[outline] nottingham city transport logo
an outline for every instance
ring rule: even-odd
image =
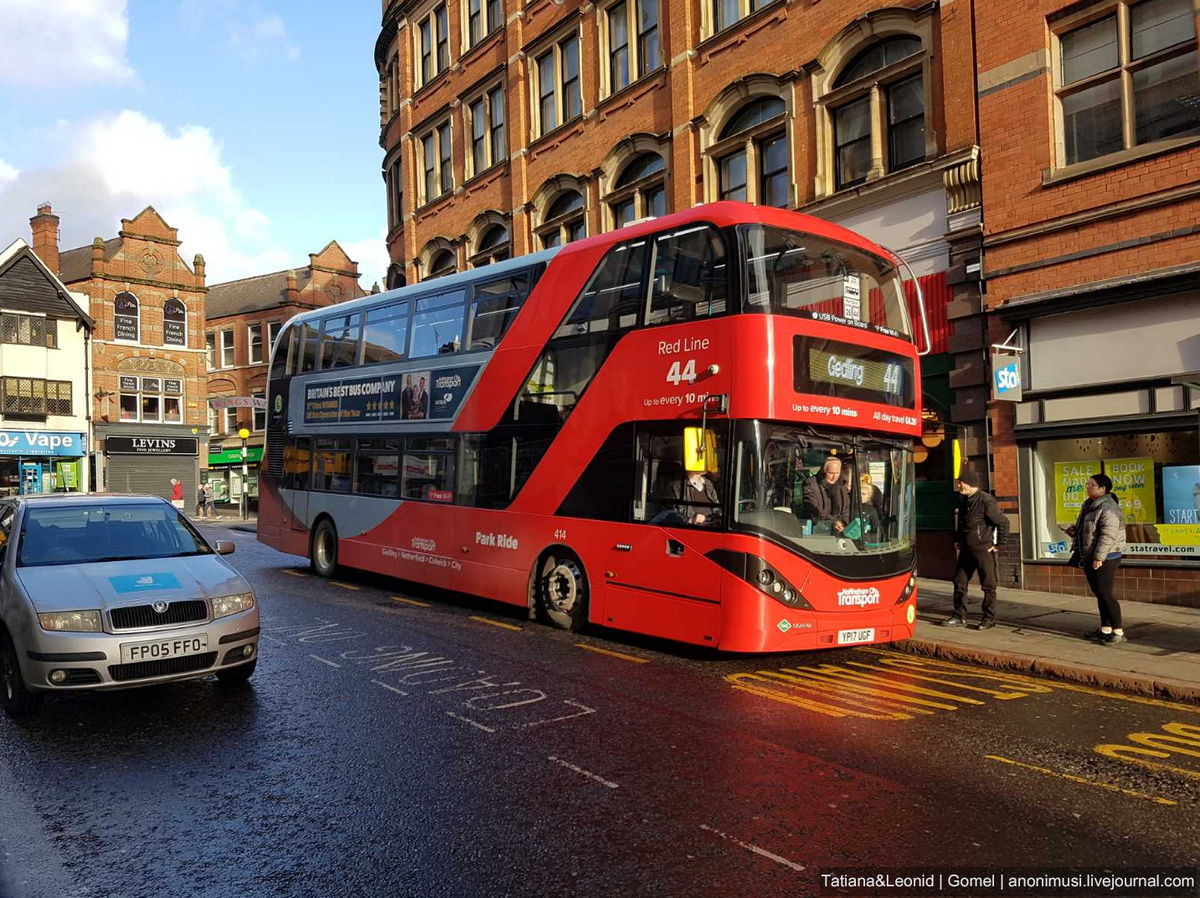
[[[881,595],[877,587],[869,588],[846,588],[838,592],[837,598],[839,606],[863,607],[870,605],[878,605],[881,601]]]

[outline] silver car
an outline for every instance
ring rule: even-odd
[[[258,655],[259,611],[250,585],[219,556],[234,552],[233,542],[210,543],[169,503],[157,497],[63,494],[0,500],[0,701],[9,717],[35,712],[45,693],[125,688],[215,674],[224,683],[244,683],[254,673]]]

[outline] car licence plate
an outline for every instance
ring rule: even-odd
[[[208,638],[206,633],[192,636],[133,643],[124,643],[120,646],[122,663],[130,663],[166,659],[208,652]]]
[[[838,645],[842,645],[872,641],[875,637],[875,632],[874,628],[867,628],[863,629],[852,629],[839,631],[837,641]]]

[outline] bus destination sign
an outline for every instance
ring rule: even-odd
[[[911,408],[914,403],[914,368],[912,359],[865,346],[818,338],[798,336],[794,338],[794,387],[797,392]]]
[[[304,424],[342,424],[346,423],[433,420],[452,419],[481,366],[475,365],[443,369],[412,371],[367,378],[360,377],[310,383],[305,385]]]

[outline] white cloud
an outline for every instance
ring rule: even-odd
[[[0,187],[6,183],[16,179],[19,173],[17,169],[0,159]]]
[[[3,0],[3,24],[0,28],[0,82],[35,88],[55,88],[81,84],[92,86],[98,83],[127,83],[135,80],[135,74],[126,57],[129,23],[126,0]]]
[[[248,3],[243,0],[184,0],[180,8],[181,17],[191,28],[200,29],[209,24],[224,31],[228,48],[248,62],[256,62],[281,55],[289,60],[297,60],[300,54],[298,47],[290,40],[282,16],[265,12],[255,3]]]
[[[288,248],[279,243],[266,213],[252,206],[234,184],[233,174],[222,158],[221,146],[209,129],[192,125],[172,131],[138,112],[128,110],[73,127],[76,136],[65,159],[53,166],[18,171],[0,162],[0,236],[28,238],[28,220],[40,202],[49,201],[61,219],[61,249],[89,244],[94,236],[114,237],[121,218],[131,218],[151,204],[170,225],[179,229],[181,256],[190,263],[195,252],[205,256],[209,284],[298,265],[312,248]],[[324,245],[325,235],[314,235],[313,245]]]
[[[382,227],[377,236],[346,242],[338,241],[350,258],[358,264],[360,275],[360,283],[364,290],[370,290],[373,283],[378,283],[381,289],[386,289],[386,275],[390,262],[386,244],[387,229]]]

